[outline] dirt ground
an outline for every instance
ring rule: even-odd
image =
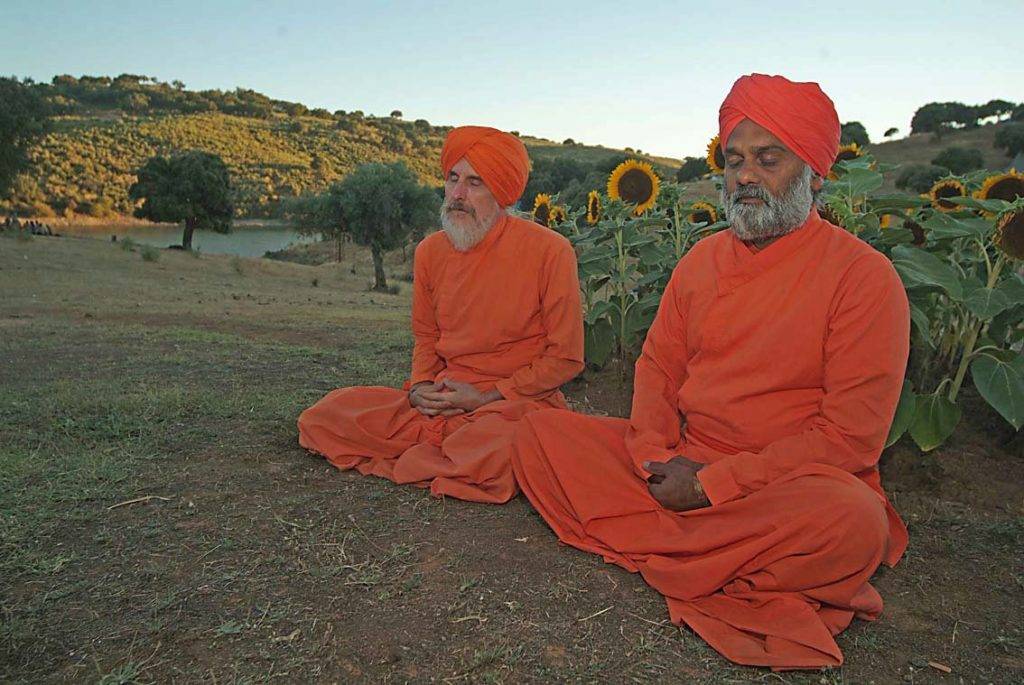
[[[408,282],[394,296],[368,292],[370,259],[353,248],[343,263],[317,266],[161,251],[155,262],[110,243],[80,238],[0,239],[0,682],[272,682],[547,682],[1021,683],[1024,675],[1024,439],[970,396],[965,421],[949,444],[928,456],[901,442],[883,456],[884,483],[911,530],[911,548],[899,567],[879,571],[874,582],[886,601],[885,614],[873,624],[857,622],[838,639],[847,664],[827,671],[779,674],[729,664],[686,628],[670,625],[662,598],[638,577],[559,543],[522,497],[499,507],[432,498],[422,491],[336,470],[297,447],[294,421],[299,412],[333,387],[357,384],[398,385],[409,367]],[[621,415],[628,406],[628,384],[613,370],[572,382],[566,392],[579,410]],[[396,255],[388,269],[397,276],[410,270]]]

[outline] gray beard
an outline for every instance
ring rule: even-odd
[[[762,186],[740,186],[732,194],[728,194],[724,186],[721,191],[721,203],[732,230],[736,237],[745,242],[756,242],[780,237],[792,232],[806,221],[815,200],[811,187],[812,171],[809,166],[805,166],[803,171],[780,196],[776,197]],[[742,204],[739,200],[748,196],[763,200],[763,205]]]
[[[450,217],[447,205],[443,205],[440,214],[441,225],[448,238],[456,251],[463,252],[469,251],[483,239],[496,221],[497,215],[489,224],[485,225],[474,214],[466,215],[472,219],[472,225],[468,226],[463,224],[457,223]]]

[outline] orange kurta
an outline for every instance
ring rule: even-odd
[[[583,334],[575,254],[567,240],[555,232],[524,220],[504,215],[477,245],[465,253],[455,250],[443,231],[424,238],[416,250],[412,318],[414,341],[411,375],[405,389],[416,383],[446,379],[471,383],[482,392],[497,388],[504,398],[468,414],[449,418],[424,416],[408,404],[407,391],[381,387],[360,387],[335,390],[299,417],[300,445],[325,456],[336,466],[431,488],[434,494],[486,502],[505,502],[517,493],[510,465],[510,445],[516,422],[532,410],[566,406],[559,387],[582,370]]]
[[[812,214],[803,226],[757,253],[726,231],[700,241],[676,268],[637,363],[631,420],[601,419],[559,411],[541,412],[525,419],[517,436],[514,466],[520,486],[562,540],[639,573],[667,598],[672,619],[689,625],[725,656],[740,663],[785,668],[839,665],[843,656],[832,638],[856,616],[871,619],[880,613],[883,602],[867,581],[880,563],[896,564],[907,544],[906,529],[882,493],[877,464],[900,392],[909,348],[909,311],[904,289],[888,260],[860,240]],[[666,461],[678,454],[706,465],[698,475],[712,506],[682,514],[665,510],[648,493],[643,461]]]

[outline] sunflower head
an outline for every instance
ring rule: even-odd
[[[849,144],[841,146],[838,150],[834,164],[838,162],[847,161],[860,158],[864,155],[864,149],[860,147],[857,143],[854,142]],[[830,170],[828,177],[829,180],[837,180],[838,176],[834,170]]]
[[[923,246],[926,240],[925,230],[920,223],[919,223],[912,218],[908,218],[903,221],[903,228],[907,230],[911,231],[914,239],[912,244],[916,246]]]
[[[949,202],[947,198],[958,197],[964,197],[968,194],[965,185],[957,179],[953,178],[946,178],[938,181],[933,185],[928,195],[934,208],[943,212],[951,212],[959,209],[959,205]]]
[[[718,210],[713,204],[703,201],[697,201],[692,204],[688,219],[689,222],[695,224],[703,222],[710,225],[718,222]]]
[[[566,221],[567,215],[564,207],[560,206],[552,206],[550,210],[548,221],[548,226],[552,228]]]
[[[1024,208],[1019,208],[1006,212],[998,219],[993,236],[993,242],[997,248],[1010,258],[1017,260],[1024,260]]]
[[[724,171],[725,159],[721,146],[720,137],[717,135],[712,138],[707,147],[706,162],[711,172],[715,174],[722,174]]]
[[[1005,173],[993,175],[985,179],[980,189],[973,194],[976,198],[985,200],[996,199],[1012,202],[1019,197],[1024,197],[1024,174],[1012,169]],[[993,216],[990,212],[986,214]]]
[[[534,206],[532,212],[532,217],[535,222],[544,226],[548,226],[551,212],[551,199],[550,195],[543,193],[538,193],[535,198]]]
[[[601,219],[601,202],[600,195],[597,190],[593,190],[588,193],[587,202],[587,209],[586,220],[589,225],[595,225]]]
[[[820,218],[833,225],[841,228],[845,228],[842,220],[831,205],[826,203],[819,207],[818,211]]]
[[[637,217],[654,205],[660,189],[660,181],[650,164],[636,160],[627,160],[616,167],[611,174],[608,181],[607,191],[610,198],[620,200],[626,203],[635,205],[633,212]]]

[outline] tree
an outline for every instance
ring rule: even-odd
[[[392,118],[399,118],[399,119],[403,117],[403,115],[402,111],[396,109],[396,110],[391,111],[390,116]]]
[[[129,189],[129,198],[143,203],[134,212],[137,217],[160,222],[185,223],[182,247],[191,251],[193,232],[197,229],[206,229],[224,233],[230,232],[233,209],[229,170],[219,156],[200,151],[190,151],[171,157],[154,156],[137,173],[138,179]]]
[[[993,144],[997,149],[1004,149],[1007,157],[1013,157],[1019,153],[1024,152],[1024,124],[1011,124],[1005,126],[996,133]]]
[[[681,183],[697,179],[710,172],[710,169],[705,158],[699,157],[687,157],[676,173],[676,180]]]
[[[370,247],[374,265],[375,279],[374,290],[386,292],[387,286],[383,263],[384,252],[403,246],[412,229],[424,226],[436,219],[439,208],[438,196],[431,188],[420,184],[417,176],[400,161],[389,164],[375,163],[363,164],[343,180],[333,185],[328,191],[321,220],[345,227],[357,244]]]
[[[984,167],[984,159],[982,151],[972,148],[952,146],[945,149],[931,160],[932,164],[940,167],[944,167],[955,174],[961,174]]]
[[[891,127],[885,131],[883,135],[886,138],[888,138],[899,133],[899,129],[896,127]]]
[[[858,120],[841,124],[841,144],[846,145],[853,143],[862,146],[870,144],[869,136],[864,126]]]
[[[996,120],[1008,118],[1013,112],[1017,105],[1011,102],[999,99],[993,99],[977,108],[979,118],[983,118],[995,117]]]
[[[30,81],[21,82],[12,78],[0,78],[0,196],[6,195],[12,184],[16,175],[28,166],[28,151],[35,142],[49,130],[49,109],[46,103],[33,87]]]

